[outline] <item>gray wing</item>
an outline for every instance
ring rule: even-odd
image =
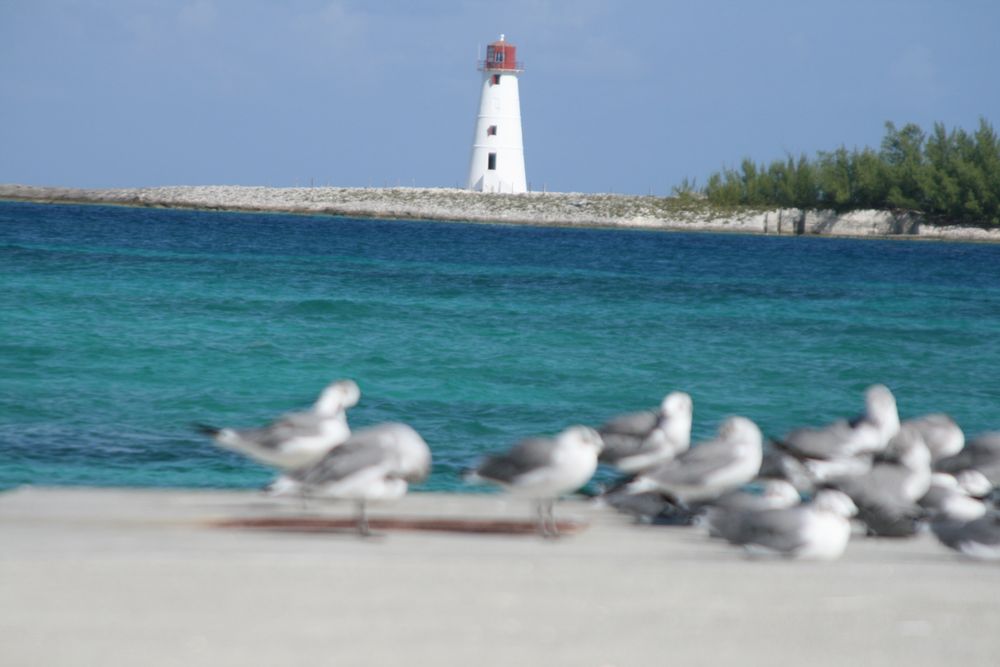
[[[952,456],[941,459],[935,465],[935,469],[942,472],[955,473],[972,468],[979,470],[995,485],[1000,485],[1000,431],[983,434],[969,440],[961,451]]]
[[[310,486],[341,480],[364,469],[382,464],[392,454],[381,448],[362,441],[352,439],[333,449],[316,464],[293,474],[295,478]]]
[[[843,477],[837,480],[835,487],[847,494],[858,506],[858,518],[867,526],[868,534],[888,537],[905,537],[915,534],[918,520],[923,513],[919,506],[906,497],[905,486],[914,473],[900,466],[884,463],[875,465],[867,474],[855,477]]]
[[[762,494],[751,492],[742,488],[731,490],[708,502],[708,506],[727,512],[739,512],[760,511],[773,508],[773,505],[769,507],[767,503],[772,502]]]
[[[697,485],[702,483],[705,477],[730,464],[734,461],[735,456],[732,448],[729,444],[719,440],[713,440],[701,444],[685,452],[672,461],[652,470],[647,476],[658,482],[668,485]]]
[[[876,506],[888,509],[896,508],[913,507],[906,497],[904,487],[912,473],[899,466],[884,464],[874,466],[868,474],[857,477],[847,477],[839,479],[835,486],[852,498],[857,505]]]
[[[655,411],[641,411],[622,415],[607,422],[598,429],[604,443],[604,447],[600,455],[599,460],[606,463],[614,463],[619,460],[639,453],[646,438],[660,424],[661,416]]]
[[[794,430],[788,434],[784,440],[774,442],[778,448],[800,457],[824,459],[839,457],[844,444],[849,441],[853,434],[853,430],[850,423],[845,420],[838,420],[823,428],[802,428]]]
[[[792,508],[740,513],[740,520],[731,522],[726,528],[729,533],[721,535],[731,543],[739,545],[755,544],[783,552],[790,552],[804,545],[805,539],[802,532],[805,521],[805,508]]]
[[[491,456],[475,471],[481,477],[503,483],[510,483],[518,477],[537,468],[541,468],[551,465],[555,441],[544,438],[529,438],[518,443],[508,452]]]
[[[305,437],[317,435],[321,432],[321,426],[323,419],[312,413],[292,413],[266,426],[254,429],[237,430],[236,432],[241,439],[252,442],[264,449],[276,449],[289,440],[299,437]]]
[[[634,494],[618,490],[599,496],[603,501],[618,511],[632,516],[640,520],[651,521],[660,514],[677,507],[678,506],[662,493],[655,491],[650,491]]]
[[[991,546],[995,546],[1000,545],[1000,514],[992,513],[972,521],[967,524],[962,532],[963,541],[968,541]]]
[[[606,433],[613,434],[619,434],[643,439],[657,424],[660,418],[658,412],[647,410],[620,415],[610,420],[601,426],[598,431],[602,436]]]
[[[759,508],[755,510],[743,509],[716,505],[711,502],[704,511],[704,517],[711,537],[720,537],[729,541],[739,540],[741,531],[748,516],[755,512],[766,511]]]
[[[868,536],[894,537],[909,537],[915,535],[920,527],[920,520],[924,515],[920,507],[915,504],[904,507],[893,507],[867,506],[862,503],[856,503],[858,510],[857,518],[865,524]]]
[[[991,546],[1000,545],[1000,513],[991,513],[970,522],[965,522],[949,520],[932,522],[931,527],[934,534],[942,543],[951,548],[958,550],[963,543],[971,542]]]

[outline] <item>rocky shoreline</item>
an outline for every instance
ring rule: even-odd
[[[447,188],[284,188],[241,186],[182,186],[118,189],[80,189],[0,184],[0,199],[52,203],[75,203],[212,210],[294,213],[396,219],[409,219],[602,228],[629,228],[671,231],[729,232],[795,236],[870,237],[916,238],[1000,243],[1000,229],[960,225],[932,224],[918,214],[871,210],[845,212],[786,209],[720,209],[698,199],[606,194],[560,193],[492,194]]]

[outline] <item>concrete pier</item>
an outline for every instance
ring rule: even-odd
[[[549,541],[531,534],[478,534],[448,530],[387,529],[382,536],[363,540],[346,528],[319,532],[276,530],[282,519],[350,518],[349,504],[307,509],[249,492],[24,488],[0,494],[0,663],[7,665],[193,666],[304,665],[727,665],[995,665],[1000,651],[1000,565],[964,561],[926,536],[904,542],[856,538],[843,559],[833,563],[754,561],[693,529],[637,526],[611,512],[576,500],[557,505],[557,517],[585,525],[571,536]],[[374,509],[373,519],[426,528],[430,518],[458,528],[468,521],[519,521],[531,518],[528,505],[501,495],[412,494],[397,504]],[[270,528],[236,528],[262,520]]]

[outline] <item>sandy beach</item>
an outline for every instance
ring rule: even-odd
[[[311,533],[225,527],[224,521],[303,517],[295,503],[279,503],[253,492],[23,488],[0,494],[0,585],[5,603],[0,610],[0,644],[6,665],[388,665],[484,665],[813,664],[994,665],[1000,646],[999,566],[962,560],[926,536],[902,542],[857,538],[841,561],[830,563],[754,561],[694,530],[634,526],[619,516],[577,500],[561,504],[558,516],[586,524],[578,533],[554,541],[527,534],[489,535],[440,531],[391,530],[367,540],[345,530]],[[403,502],[375,510],[374,519],[527,519],[526,503],[498,495],[411,494]],[[306,514],[347,518],[350,506],[336,505]]]
[[[0,199],[55,203],[80,203],[207,210],[317,214],[368,218],[411,219],[600,228],[630,228],[667,231],[733,232],[772,235],[817,235],[821,236],[919,238],[1000,243],[1000,230],[957,225],[933,225],[914,214],[872,210],[846,212],[740,208],[729,210],[715,209],[703,201],[636,195],[535,192],[515,195],[482,193],[450,188],[338,188],[330,187],[288,188],[233,186],[184,186],[120,189],[81,189],[0,184]]]

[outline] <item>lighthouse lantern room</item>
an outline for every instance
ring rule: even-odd
[[[519,99],[518,75],[523,72],[523,65],[516,60],[516,46],[506,41],[502,34],[499,40],[488,45],[485,60],[479,61],[478,68],[483,74],[479,110],[475,127],[469,171],[468,189],[487,192],[522,193],[527,191],[524,161]]]

